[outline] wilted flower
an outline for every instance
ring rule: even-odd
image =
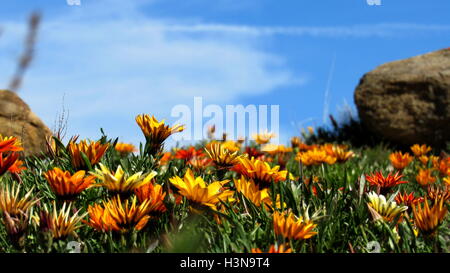
[[[132,197],[131,202],[127,199],[124,204],[119,197],[121,196],[116,196],[106,202],[103,200],[103,206],[96,204],[93,206],[89,205],[88,209],[89,217],[89,221],[85,223],[95,229],[102,232],[112,231],[125,233],[133,229],[139,231],[147,224],[150,217],[148,214],[150,201],[149,199],[144,200],[138,207],[136,195]]]
[[[411,150],[417,158],[418,157],[425,156],[432,148],[424,144],[422,145],[416,144],[412,146],[411,145]]]
[[[367,204],[370,211],[375,221],[383,219],[384,221],[389,222],[393,221],[397,217],[401,215],[401,213],[407,210],[409,208],[406,206],[402,206],[393,201],[395,197],[393,194],[387,201],[384,195],[378,195],[373,192],[368,193],[369,203]]]
[[[409,153],[395,152],[390,154],[389,158],[393,166],[398,170],[402,170],[407,166],[410,164],[413,159],[413,158]]]
[[[450,199],[450,194],[449,187],[442,188],[440,187],[429,186],[427,190],[428,198],[434,202],[435,203],[443,199],[444,201],[445,202]]]
[[[199,207],[208,207],[216,211],[216,205],[221,201],[226,202],[234,193],[234,192],[224,188],[223,186],[229,182],[228,180],[214,182],[208,185],[205,182],[201,177],[195,177],[191,169],[188,169],[183,179],[177,176],[176,176],[169,179],[172,184],[179,190],[179,194],[183,195],[185,197],[191,202],[195,209]]]
[[[376,172],[375,174],[367,175],[366,176],[366,180],[368,181],[370,185],[375,187],[379,187],[382,194],[387,194],[390,188],[394,187],[400,184],[409,183],[406,181],[402,181],[403,175],[400,175],[399,172],[398,172],[393,175],[390,172],[385,178],[382,173],[383,172]]]
[[[261,188],[268,188],[272,182],[278,182],[287,180],[288,172],[285,170],[280,172],[280,166],[276,166],[272,168],[268,163],[254,158],[250,159],[246,158],[240,158],[239,161],[240,163],[235,166],[233,170],[246,177],[247,179],[252,180]]]
[[[28,228],[29,217],[28,215],[29,211],[25,212],[20,211],[18,215],[10,215],[7,211],[3,211],[3,220],[5,227],[6,232],[11,241],[15,246],[20,248],[23,247],[27,228]]]
[[[415,205],[413,204],[414,221],[416,226],[420,231],[420,232],[426,236],[433,236],[438,228],[444,220],[447,213],[447,208],[444,202],[444,199],[440,199],[439,201],[435,202],[432,208],[430,209],[427,199],[425,199],[423,208],[420,204]]]
[[[0,189],[0,210],[4,212],[8,212],[12,216],[19,216],[21,212],[25,212],[32,207],[35,203],[39,201],[38,199],[32,198],[32,193],[34,188],[27,192],[23,197],[19,197],[21,185],[20,184],[16,185],[15,184],[11,186],[6,185],[6,188],[3,184]]]
[[[416,181],[422,186],[426,186],[430,184],[435,183],[436,179],[432,174],[432,169],[421,169],[416,177]]]
[[[273,214],[273,218],[274,230],[275,234],[283,237],[288,239],[303,240],[308,239],[312,237],[318,233],[312,230],[318,225],[312,221],[308,219],[304,219],[303,215],[297,218],[291,211],[287,216],[284,212],[283,214],[276,211]]]
[[[47,171],[44,175],[50,186],[53,192],[60,198],[64,200],[72,200],[84,190],[88,188],[93,184],[95,180],[95,176],[85,176],[86,172],[84,171],[79,171],[72,175],[68,171],[64,171],[57,167],[52,170]]]
[[[82,152],[86,156],[91,166],[93,166],[98,163],[99,163],[102,157],[105,153],[109,146],[109,143],[103,144],[99,141],[94,141],[96,142],[83,140],[78,144],[70,141],[68,145],[68,150],[70,154],[71,158],[72,166],[77,169],[83,169],[87,168],[85,161],[82,156]]]
[[[126,173],[124,171],[120,165],[118,167],[115,173],[110,171],[107,167],[100,163],[100,169],[96,168],[95,172],[91,172],[91,174],[97,177],[101,182],[96,185],[98,186],[102,186],[106,188],[113,193],[126,195],[132,193],[136,189],[151,182],[151,181],[157,174],[154,170],[148,174],[144,174],[141,172],[136,173],[130,176]]]

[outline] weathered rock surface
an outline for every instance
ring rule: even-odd
[[[409,145],[417,143],[425,143],[440,147],[444,146],[446,141],[450,141],[450,48],[407,59],[384,64],[364,75],[355,91],[354,98],[359,112],[359,116],[363,123],[375,133],[397,143]]]
[[[0,133],[4,136],[17,136],[21,141],[25,150],[25,155],[38,155],[42,152],[46,152],[46,144],[45,137],[52,135],[51,130],[32,112],[30,108],[17,94],[7,90],[0,90]]]

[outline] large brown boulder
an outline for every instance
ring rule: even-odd
[[[25,151],[25,155],[40,155],[40,153],[46,151],[46,137],[52,135],[51,130],[32,112],[30,108],[16,93],[6,90],[0,90],[0,134],[4,136],[17,136],[21,141]]]
[[[450,139],[450,48],[407,59],[384,64],[363,76],[354,94],[355,101],[361,121],[375,133],[397,143],[409,145],[417,143],[425,143],[436,146],[443,147]]]

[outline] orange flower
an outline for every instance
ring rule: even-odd
[[[139,231],[145,226],[150,218],[148,212],[150,200],[144,200],[138,207],[135,195],[131,200],[131,202],[127,200],[123,204],[120,199],[119,195],[105,202],[103,200],[103,206],[96,204],[93,206],[89,205],[88,210],[89,218],[89,222],[83,221],[88,225],[99,231],[105,232],[110,231],[125,233],[133,229]]]
[[[420,204],[416,205],[413,204],[414,221],[417,228],[426,236],[433,236],[438,228],[444,220],[447,213],[447,207],[444,203],[444,200],[442,199],[434,203],[433,207],[430,209],[427,199],[425,199],[423,209]]]
[[[253,158],[250,160],[244,157],[245,158],[239,158],[240,163],[234,166],[233,170],[246,177],[247,179],[252,180],[261,188],[268,188],[272,182],[276,183],[287,179],[288,173],[286,170],[280,172],[280,166],[276,166],[272,168],[269,163]]]
[[[22,151],[23,149],[21,146],[20,142],[18,141],[16,137],[2,137],[1,133],[0,135],[0,153],[9,152],[15,152]]]
[[[412,192],[408,194],[405,192],[404,194],[400,193],[396,195],[395,200],[398,205],[404,205],[410,207],[413,205],[411,204],[416,204],[425,200],[421,197],[418,198],[414,196],[414,192]]]
[[[137,150],[133,144],[121,143],[117,143],[115,146],[115,150],[122,154],[122,155],[126,155],[137,151]]]
[[[401,170],[408,166],[413,159],[413,157],[408,153],[403,154],[402,152],[395,152],[390,154],[389,158],[392,164],[397,170]]]
[[[164,153],[160,160],[160,164],[162,165],[166,165],[168,162],[172,160],[172,154],[171,152],[168,152]]]
[[[258,134],[254,134],[253,137],[256,143],[261,145],[269,143],[271,139],[275,137],[276,135],[274,133],[270,133],[266,131],[266,132]]]
[[[427,190],[428,198],[430,198],[431,201],[432,199],[435,203],[442,199],[445,201],[443,202],[445,202],[450,199],[450,192],[448,187],[443,188],[431,186],[429,186]]]
[[[379,187],[380,189],[380,193],[384,195],[388,192],[389,189],[400,184],[409,183],[406,181],[402,181],[403,175],[400,175],[399,172],[398,172],[393,175],[390,172],[385,178],[382,173],[383,172],[377,172],[374,174],[370,175],[366,175],[366,179],[369,183],[372,186]]]
[[[18,160],[19,156],[20,155],[16,152],[13,152],[8,155],[9,156],[3,157],[3,153],[0,153],[0,175],[2,175],[8,171],[13,172],[15,172],[20,169],[21,163],[22,162]]]
[[[60,198],[64,200],[72,200],[84,190],[90,187],[94,182],[96,176],[85,176],[86,172],[84,171],[79,171],[72,175],[68,171],[64,171],[56,167],[43,174],[50,185],[53,192]]]
[[[201,149],[196,150],[195,147],[192,146],[188,149],[184,150],[184,149],[176,151],[175,158],[180,159],[182,159],[188,161],[195,157],[204,157],[205,155]]]
[[[194,169],[198,171],[204,170],[206,167],[210,166],[213,161],[211,159],[203,157],[193,157],[186,163],[189,165]]]
[[[89,141],[89,143],[85,140],[84,140],[77,144],[71,141],[69,143],[68,148],[71,158],[72,166],[77,169],[82,169],[87,167],[81,153],[84,153],[89,161],[91,166],[93,166],[99,162],[106,151],[109,147],[109,144],[101,144],[100,141],[94,141],[96,142]]]
[[[421,169],[416,177],[417,182],[422,186],[427,186],[428,184],[435,183],[436,179],[436,178],[432,176],[432,169]]]
[[[24,162],[20,160],[16,160],[14,164],[7,170],[11,173],[13,173],[18,174],[22,172],[22,171],[27,169],[23,164]]]
[[[354,153],[351,151],[347,151],[348,147],[345,145],[341,145],[325,144],[323,148],[327,153],[330,156],[336,158],[337,162],[346,162],[346,161],[354,156]]]
[[[289,239],[301,240],[308,239],[312,237],[318,233],[313,231],[312,230],[318,225],[309,220],[302,217],[297,218],[292,212],[287,215],[283,213],[283,214],[277,212],[273,212],[273,218],[274,230],[275,234],[283,237]]]
[[[438,168],[442,176],[450,176],[450,157],[446,157],[446,158],[440,160],[438,164]]]
[[[271,245],[268,252],[262,252],[262,250],[258,248],[252,248],[252,253],[292,253],[292,249],[289,246],[289,244],[283,244],[279,246]]]
[[[135,189],[135,193],[138,198],[139,202],[142,203],[146,200],[149,200],[149,205],[148,209],[149,213],[159,214],[163,213],[167,210],[164,201],[166,194],[163,190],[162,186],[158,184],[150,183]]]
[[[430,150],[431,152],[432,148],[424,144],[425,145],[414,144],[416,145],[411,146],[411,151],[413,152],[416,157],[420,157],[426,155]]]
[[[325,150],[321,149],[312,149],[314,150],[309,150],[305,152],[299,152],[294,160],[301,161],[303,165],[307,166],[314,165],[320,165],[324,163],[332,165],[333,164],[337,161],[337,158],[329,155]]]

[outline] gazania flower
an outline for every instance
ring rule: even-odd
[[[183,179],[177,176],[173,177],[169,179],[172,184],[178,189],[180,194],[187,198],[189,201],[193,203],[194,209],[198,207],[208,207],[216,211],[216,205],[221,201],[226,202],[234,193],[234,192],[224,188],[223,186],[229,182],[228,180],[222,181],[214,182],[208,185],[205,182],[201,177],[195,177],[191,169],[188,169]]]
[[[430,169],[421,169],[416,177],[416,181],[422,186],[426,186],[430,184],[435,183],[436,179],[432,174],[432,170]]]
[[[172,127],[165,124],[165,119],[160,122],[153,116],[151,118],[148,114],[143,114],[136,117],[136,121],[143,133],[147,141],[147,145],[149,145],[149,153],[154,155],[160,152],[163,142],[170,136],[175,133],[181,132],[184,130],[184,126],[178,124]]]
[[[425,145],[414,144],[416,145],[411,146],[411,150],[416,157],[420,157],[426,155],[432,148],[424,144]]]
[[[150,214],[151,213],[158,214],[163,213],[167,210],[164,201],[166,194],[163,190],[162,186],[159,184],[149,183],[136,189],[135,188],[135,193],[140,203],[142,203],[146,200],[149,200],[148,210]]]
[[[414,205],[413,203],[414,222],[416,226],[420,231],[420,232],[426,236],[433,236],[438,228],[444,220],[447,213],[447,208],[444,202],[444,198],[435,203],[432,208],[430,208],[427,199],[425,199],[423,208],[420,204]]]
[[[32,207],[35,203],[39,201],[39,200],[32,197],[33,188],[22,197],[19,197],[20,191],[20,184],[17,185],[7,186],[2,185],[0,189],[0,210],[3,212],[8,212],[12,216],[18,216],[20,213],[20,211],[25,212]]]
[[[354,152],[346,150],[349,148],[345,145],[341,145],[325,144],[323,148],[329,156],[330,156],[337,159],[335,160],[340,163],[345,162],[354,156]]]
[[[13,166],[16,166],[19,156],[19,154],[15,152],[11,153],[8,156],[4,157],[3,153],[0,153],[0,175],[2,175],[8,171],[15,170],[14,168],[16,168]]]
[[[450,199],[450,194],[449,187],[442,188],[440,187],[429,186],[427,190],[428,198],[431,200],[436,203],[442,199],[444,200],[444,203],[448,200]]]
[[[408,166],[413,159],[413,157],[408,153],[403,154],[402,152],[395,152],[390,154],[389,158],[392,164],[397,170],[401,170]]]
[[[234,180],[234,184],[236,188],[236,191],[242,194],[256,206],[258,207],[262,204],[267,204],[265,205],[272,206],[272,202],[268,192],[267,188],[260,190],[256,184],[251,180],[247,180],[243,175],[240,179],[236,179]]]
[[[252,253],[292,253],[292,249],[289,246],[289,244],[283,244],[279,246],[273,245],[271,245],[268,252],[263,252],[261,249],[257,248],[252,248]]]
[[[438,165],[437,167],[442,176],[450,176],[450,157],[445,157],[447,158],[442,159],[435,163],[437,165]]]
[[[182,149],[177,151],[175,155],[175,158],[180,159],[184,159],[182,160],[188,161],[195,157],[201,157],[205,156],[205,155],[201,149],[196,150],[195,147],[192,146],[188,149]]]
[[[402,212],[406,211],[409,207],[399,205],[392,200],[396,197],[392,195],[387,201],[384,195],[378,195],[373,192],[370,193],[368,193],[369,203],[367,204],[370,211],[375,221],[382,219],[387,222],[394,220],[398,216],[400,216]]]
[[[307,166],[314,165],[320,165],[324,163],[332,165],[333,164],[337,161],[337,158],[329,155],[325,150],[321,149],[312,149],[314,150],[309,150],[305,152],[300,152],[298,153],[296,158],[294,158],[298,161],[301,161],[303,165]]]
[[[22,171],[27,169],[24,165],[23,167],[24,162],[20,160],[16,160],[8,169],[9,172],[14,174],[18,174],[22,172]]]
[[[56,167],[54,169],[44,173],[44,175],[50,186],[53,192],[60,198],[64,200],[72,200],[84,190],[90,187],[94,182],[96,176],[85,176],[86,172],[84,171],[79,171],[72,175],[68,171],[64,171]]]
[[[274,133],[270,133],[266,131],[266,132],[261,133],[259,134],[255,134],[253,135],[253,139],[254,139],[256,143],[261,145],[269,143],[271,139],[275,137],[275,135]]]
[[[66,238],[70,235],[74,235],[76,230],[81,227],[81,220],[87,214],[79,215],[80,210],[74,212],[72,216],[70,216],[71,212],[71,202],[67,207],[65,201],[62,207],[58,212],[56,206],[55,201],[53,201],[53,209],[49,210],[45,204],[44,209],[40,216],[40,225],[45,225],[52,234],[54,239],[62,239]]]
[[[173,157],[171,152],[168,152],[164,153],[160,160],[160,165],[165,165],[170,161],[172,160],[172,156]]]
[[[258,159],[262,159],[264,157],[264,153],[263,153],[259,150],[257,148],[251,147],[246,147],[244,153],[250,158],[254,157],[254,158]]]
[[[318,225],[312,221],[308,219],[304,219],[304,217],[297,217],[291,212],[287,215],[283,213],[276,212],[273,213],[273,218],[274,230],[275,234],[283,237],[288,239],[303,240],[308,239],[312,237],[318,233],[312,230]]]
[[[136,147],[133,144],[123,143],[120,142],[115,145],[115,150],[121,154],[124,155],[126,155],[137,151]]]
[[[147,224],[150,217],[148,214],[150,201],[149,199],[144,200],[138,207],[137,203],[137,199],[134,195],[131,200],[132,201],[126,200],[124,204],[120,199],[120,196],[116,196],[107,202],[103,201],[103,206],[96,204],[88,207],[89,221],[85,223],[95,229],[102,232],[112,231],[124,233],[129,231],[132,229],[139,231]]]
[[[89,141],[89,144],[86,140],[82,140],[78,144],[71,141],[69,143],[68,148],[71,158],[72,166],[77,169],[83,169],[87,167],[81,153],[84,153],[89,161],[91,166],[93,166],[99,162],[105,153],[109,146],[109,144],[101,144],[100,141],[94,141],[96,142]]]
[[[232,152],[230,151],[220,144],[215,144],[210,147],[210,149],[205,149],[207,155],[212,159],[215,164],[216,165],[221,168],[228,168],[239,162],[239,158],[241,158],[241,155],[239,155],[238,151]]]
[[[210,158],[200,157],[193,157],[186,163],[190,166],[195,170],[199,171],[203,170],[207,167],[213,162]]]
[[[414,196],[414,192],[412,192],[408,194],[406,192],[404,193],[398,193],[395,197],[395,201],[396,201],[398,205],[403,205],[408,206],[409,209],[413,204],[416,204],[425,200],[421,197],[418,198]]]
[[[18,152],[23,150],[23,149],[19,140],[15,137],[3,137],[0,133],[0,153],[11,152]]]
[[[151,180],[158,174],[154,171],[144,176],[142,171],[130,176],[124,172],[121,166],[119,165],[115,173],[111,172],[107,167],[100,163],[100,169],[96,168],[95,172],[91,172],[91,174],[98,178],[101,182],[96,185],[98,186],[102,186],[106,188],[111,192],[119,194],[130,194],[136,189],[149,183],[151,183]]]
[[[370,175],[366,175],[366,180],[368,181],[370,185],[375,187],[379,187],[382,194],[387,194],[390,188],[400,184],[409,183],[406,181],[402,181],[403,175],[400,175],[399,172],[398,172],[393,175],[390,172],[385,178],[382,173],[383,172],[377,172],[374,174]]]
[[[292,152],[292,148],[287,148],[287,147],[283,145],[267,144],[262,147],[261,151],[266,152],[272,155],[289,153]]]
[[[278,182],[287,180],[288,172],[285,170],[280,172],[280,166],[276,166],[272,168],[268,163],[254,158],[250,159],[246,158],[240,158],[239,163],[232,169],[247,178],[247,179],[252,180],[261,188],[268,188],[272,182]]]

